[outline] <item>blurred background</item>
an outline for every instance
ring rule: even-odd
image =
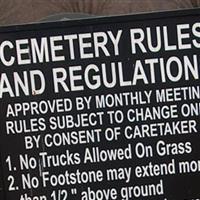
[[[87,14],[99,16],[103,16],[125,14],[131,14],[145,12],[157,11],[172,10],[186,8],[192,8],[200,6],[200,0],[0,0],[0,25],[18,24],[36,22],[44,20],[50,16],[62,13],[68,13],[69,18],[73,18],[82,17],[83,14]],[[76,13],[72,16],[71,13]]]

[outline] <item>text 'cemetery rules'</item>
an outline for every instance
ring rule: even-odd
[[[200,161],[200,29],[200,19],[199,10],[172,12],[107,18],[33,25],[16,26],[0,29],[0,94],[1,120],[0,124],[1,158],[5,200],[131,200],[135,199],[188,200],[200,199],[199,183]]]

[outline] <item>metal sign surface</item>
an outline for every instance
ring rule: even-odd
[[[200,81],[200,17],[199,10],[189,10],[172,12],[147,14],[131,16],[112,17],[42,24],[6,27],[0,28],[0,118],[0,149],[3,180],[4,200],[108,200],[157,199],[168,200],[199,199],[200,167]]]

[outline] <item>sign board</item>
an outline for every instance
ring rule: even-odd
[[[0,100],[1,112],[0,131],[1,157],[4,193],[4,200],[126,200],[137,199],[188,200],[200,198],[199,184],[200,160],[200,66],[200,10],[189,10],[161,13],[147,14],[131,16],[111,17],[54,23],[4,27],[0,29]]]

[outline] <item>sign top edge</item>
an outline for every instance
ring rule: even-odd
[[[43,30],[51,28],[62,28],[67,26],[68,27],[87,26],[100,24],[113,23],[120,23],[132,21],[141,21],[146,19],[149,20],[154,19],[158,19],[174,17],[195,16],[200,15],[200,8],[194,8],[192,9],[184,9],[165,11],[156,11],[133,14],[132,14],[105,16],[98,16],[93,18],[75,19],[63,21],[49,22],[36,22],[23,24],[15,25],[10,25],[0,26],[0,33],[14,32],[27,31],[32,31]]]

